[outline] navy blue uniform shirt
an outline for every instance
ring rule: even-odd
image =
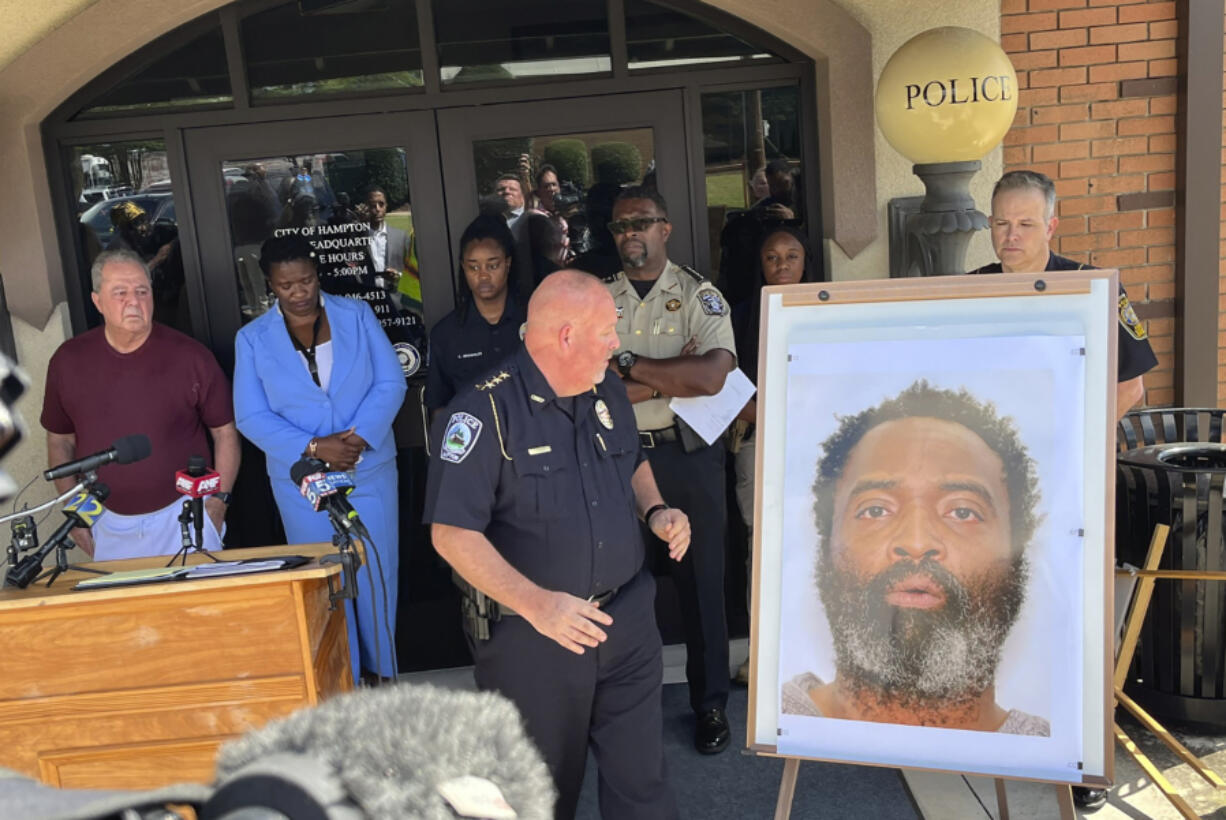
[[[1157,365],[1157,359],[1148,342],[1146,332],[1135,314],[1121,282],[1117,307],[1118,326],[1117,371],[1117,382],[1124,382],[1144,374]],[[1049,261],[1044,271],[1057,271],[1091,269],[1088,265],[1049,252]],[[973,270],[972,274],[1002,273],[1002,265],[998,262]]]
[[[496,324],[489,324],[473,304],[454,310],[439,321],[430,333],[430,366],[428,370],[424,401],[429,409],[444,407],[459,391],[475,382],[477,376],[494,367],[516,350],[520,343],[520,328],[526,318],[524,311],[512,294],[508,293],[502,316]]]
[[[463,389],[434,423],[424,520],[483,533],[513,567],[541,587],[586,598],[627,583],[643,566],[645,553],[630,479],[643,459],[632,408],[621,381],[611,374],[591,392],[559,399],[522,345],[500,368],[485,373],[476,384]]]

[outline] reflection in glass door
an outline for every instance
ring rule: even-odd
[[[566,100],[564,105],[548,102],[493,105],[438,111],[440,146],[448,190],[447,211],[451,235],[456,238],[480,210],[505,210],[516,239],[516,255],[513,265],[519,288],[530,288],[549,272],[566,263],[604,276],[622,269],[606,227],[614,198],[623,185],[651,182],[668,202],[673,231],[668,244],[670,259],[692,265],[694,254],[683,108],[681,92],[665,91]]]
[[[368,302],[395,347],[407,378],[418,374],[426,357],[420,276],[407,179],[404,148],[378,148],[372,149],[225,160],[221,163],[242,319],[244,323],[269,310],[275,300],[268,291],[259,261],[260,245],[270,237],[297,234],[307,239],[313,247],[323,291]]]
[[[621,265],[608,228],[615,196],[624,186],[656,181],[654,138],[653,128],[624,129],[478,140],[473,143],[473,166],[482,210],[497,210],[507,218],[517,245],[513,273],[522,291],[529,289],[547,275],[568,265],[603,276],[619,272]]]

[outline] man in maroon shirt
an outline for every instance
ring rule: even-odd
[[[106,449],[121,436],[142,433],[148,436],[153,447],[150,457],[128,465],[110,464],[99,469],[99,478],[111,488],[106,510],[92,532],[81,528],[72,530],[73,539],[84,551],[99,560],[173,553],[181,546],[178,518],[182,498],[175,490],[175,472],[186,468],[190,455],[209,457],[209,435],[213,443],[213,467],[221,475],[221,492],[205,500],[204,548],[218,548],[226,507],[241,459],[229,384],[210,351],[192,338],[152,321],[153,303],[151,282],[144,262],[136,253],[120,250],[101,253],[92,266],[93,300],[105,323],[62,344],[49,362],[41,423],[47,431],[48,461],[53,466]],[[67,491],[77,480],[73,477],[55,481],[59,492]]]

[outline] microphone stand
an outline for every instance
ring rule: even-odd
[[[55,546],[56,563],[54,567],[46,570],[35,579],[35,584],[46,576],[47,580],[46,587],[50,587],[59,575],[68,570],[72,570],[99,575],[108,575],[107,571],[100,570],[69,563],[67,558],[68,552],[76,545],[69,535],[65,535]]]
[[[345,599],[356,600],[358,596],[357,583],[357,572],[362,563],[360,555],[354,547],[354,539],[351,531],[342,524],[335,513],[329,510],[329,518],[335,530],[332,540],[333,545],[338,549],[338,554],[323,556],[319,561],[320,565],[340,564],[342,569],[339,589],[335,585],[332,575],[327,578],[329,592],[330,610],[335,610],[338,602]]]
[[[69,551],[76,545],[68,532],[54,545],[55,553],[55,566],[44,571],[34,579],[34,584],[47,577],[46,587],[50,587],[63,572],[71,570],[99,575],[108,575],[107,571],[100,570],[69,563],[67,556]],[[98,480],[97,471],[91,470],[86,472],[78,486],[88,492]],[[44,545],[44,551],[52,546]]]
[[[182,510],[177,519],[180,525],[181,539],[181,548],[172,557],[166,566],[169,567],[174,565],[176,561],[180,561],[181,566],[186,566],[187,557],[190,552],[197,552],[204,555],[215,562],[219,562],[219,559],[203,548],[203,516],[196,516],[194,510],[194,499],[188,498],[183,503]],[[199,544],[193,542],[191,531],[191,525],[194,521]]]

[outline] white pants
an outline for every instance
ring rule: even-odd
[[[142,515],[122,515],[110,510],[99,516],[92,529],[95,546],[94,560],[101,561],[174,554],[183,546],[178,518],[182,511],[183,500],[177,500],[162,509]],[[203,548],[210,551],[220,549],[222,536],[205,511],[203,527]],[[195,523],[190,526],[193,543],[195,538]]]

